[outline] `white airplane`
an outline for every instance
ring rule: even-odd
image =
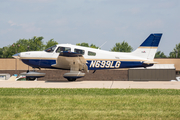
[[[14,58],[19,58],[23,61],[22,62],[34,68],[44,68],[57,69],[70,70],[70,72],[64,74],[64,77],[68,79],[68,81],[74,81],[78,78],[82,77],[86,74],[81,72],[83,71],[94,70],[94,73],[96,70],[113,69],[127,68],[142,67],[146,67],[151,66],[156,63],[153,60],[159,44],[162,34],[160,33],[156,33],[158,34],[150,34],[148,38],[134,51],[129,53],[121,52],[113,52],[85,47],[68,44],[59,44],[51,47],[43,51],[35,51],[23,52],[13,55]]]

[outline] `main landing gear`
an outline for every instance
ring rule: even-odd
[[[81,78],[84,77],[85,73],[83,73],[80,71],[71,71],[68,73],[66,73],[62,76],[65,78],[69,81],[76,81],[77,78]]]

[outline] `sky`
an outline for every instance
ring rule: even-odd
[[[175,48],[176,44],[180,43],[180,0],[0,0],[0,48],[6,46],[11,45],[20,39],[29,39],[35,36],[39,37],[42,36],[45,38],[43,40],[45,44],[48,40],[53,39],[59,43],[66,43],[73,44],[85,42],[91,44],[95,44],[96,46],[100,46],[106,42],[107,43],[100,48],[104,50],[109,50],[114,47],[115,43],[126,41],[134,50],[152,33],[163,33],[161,41],[159,45],[158,51],[164,52],[167,56]]]

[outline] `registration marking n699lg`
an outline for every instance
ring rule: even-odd
[[[98,61],[94,60],[96,61],[91,61],[90,68],[119,68],[121,63],[120,61],[104,61],[96,60]]]

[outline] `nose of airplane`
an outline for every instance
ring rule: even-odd
[[[18,54],[15,54],[11,57],[18,59],[20,58],[20,53],[16,53]]]

